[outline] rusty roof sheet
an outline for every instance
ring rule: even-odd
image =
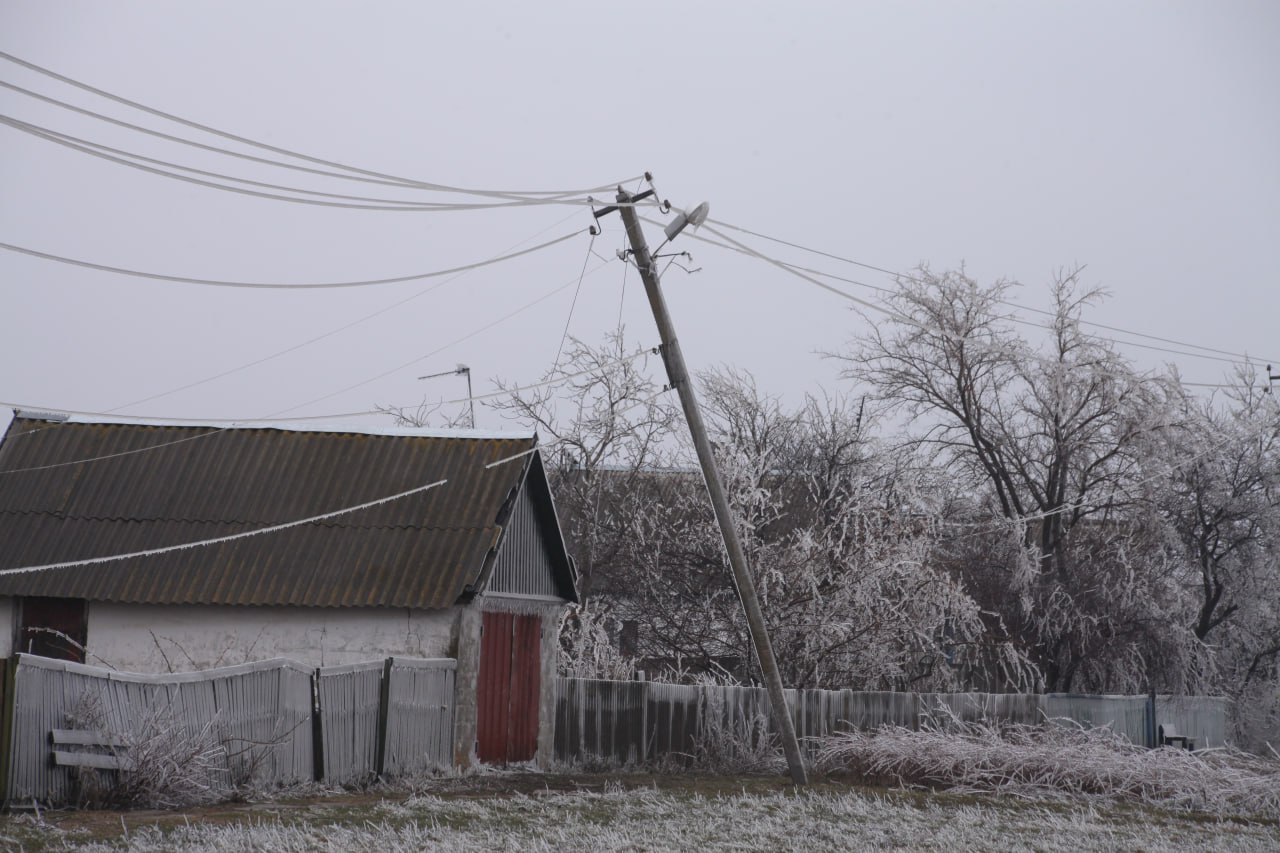
[[[55,422],[18,416],[0,444],[0,595],[47,595],[121,602],[438,608],[453,605],[478,576],[501,535],[511,497],[521,482],[527,456],[486,470],[484,465],[534,448],[535,437],[397,432],[384,434],[124,423]],[[190,543],[304,519],[403,492],[444,478],[447,485],[322,521],[228,542],[70,568],[4,575],[5,569],[87,559]]]

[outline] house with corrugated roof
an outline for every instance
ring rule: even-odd
[[[565,605],[576,600],[575,570],[566,550],[535,435],[407,428],[343,429],[305,425],[215,425],[17,412],[0,439],[0,656],[19,651],[143,672],[184,671],[284,656],[319,667],[393,656],[448,657],[457,659],[455,755],[459,763],[543,760],[550,755],[558,621]]]

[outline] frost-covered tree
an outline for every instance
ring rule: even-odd
[[[784,680],[791,686],[865,689],[952,688],[960,686],[970,666],[979,659],[999,659],[1013,673],[1027,670],[1009,646],[991,642],[976,604],[954,577],[934,567],[928,557],[938,531],[942,489],[926,472],[885,457],[872,437],[862,407],[848,398],[810,399],[798,410],[787,411],[777,398],[760,393],[749,375],[723,369],[700,376],[708,426]],[[687,674],[718,670],[747,681],[756,675],[748,634],[701,476],[690,468],[649,472],[634,483],[636,501],[622,549],[609,569],[608,607],[621,624],[631,626],[630,649],[651,668],[660,664]]]
[[[1221,400],[1189,405],[1184,427],[1172,437],[1169,449],[1170,475],[1159,496],[1162,509],[1179,536],[1195,571],[1188,584],[1195,591],[1194,634],[1201,640],[1212,641],[1223,635],[1235,635],[1246,649],[1241,677],[1245,680],[1255,677],[1280,655],[1280,610],[1276,609],[1280,571],[1276,564],[1280,532],[1280,405],[1252,380],[1252,372],[1237,371],[1238,384],[1227,390]]]
[[[957,580],[927,559],[938,530],[943,489],[926,470],[894,461],[873,439],[861,405],[848,398],[811,399],[794,412],[758,390],[749,375],[723,369],[700,376],[706,415],[786,683],[799,687],[958,687],[975,660],[995,657],[1013,672],[1026,670],[1008,645],[992,642],[977,605]],[[630,360],[619,334],[597,348],[576,341],[554,377],[575,376],[566,393],[517,393],[501,407],[505,414],[536,425],[558,448],[550,456],[560,516],[572,551],[582,567],[584,606],[567,617],[561,639],[568,673],[613,676],[640,660],[645,669],[752,679],[756,672],[746,627],[705,487],[675,414],[657,395],[660,389]]]
[[[562,359],[542,377],[543,386],[525,391],[497,379],[498,389],[512,393],[488,405],[502,415],[536,429],[544,446],[564,534],[579,569],[579,593],[589,598],[597,582],[596,566],[614,561],[636,494],[636,481],[643,471],[662,466],[678,413],[650,375],[646,361],[627,346],[622,328],[595,347],[572,337]]]
[[[1215,400],[1188,401],[1183,427],[1161,448],[1165,476],[1152,481],[1152,498],[1180,545],[1183,562],[1179,582],[1187,601],[1184,621],[1210,654],[1207,688],[1235,698],[1238,743],[1260,750],[1267,741],[1275,742],[1280,722],[1280,405],[1254,381],[1254,372],[1243,366],[1235,374],[1236,383]]]
[[[1152,660],[1183,656],[1189,640],[1167,621],[1176,604],[1176,587],[1166,581],[1174,569],[1152,530],[1134,512],[1133,484],[1142,472],[1144,447],[1177,423],[1176,394],[1168,377],[1135,371],[1108,343],[1081,331],[1081,312],[1100,295],[1082,287],[1075,272],[1058,276],[1051,289],[1053,305],[1041,339],[1030,340],[1016,331],[1003,304],[1012,282],[982,286],[961,272],[934,273],[923,267],[917,276],[899,279],[890,319],[875,326],[846,353],[847,374],[891,410],[906,415],[914,430],[907,445],[930,455],[947,472],[970,489],[976,502],[969,532],[959,527],[958,569],[1039,668],[1049,690],[1134,689],[1146,684]]]

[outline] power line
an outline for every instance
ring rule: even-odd
[[[319,165],[343,170],[366,179],[371,178],[411,187],[436,191],[502,198],[521,198],[533,196],[579,195],[608,191],[618,184],[633,181],[635,177],[590,188],[575,190],[544,191],[486,190],[456,187],[421,181],[355,167],[260,142],[177,116],[89,85],[8,53],[0,51],[0,58],[82,90],[167,120],[246,145]],[[289,168],[297,168],[287,164],[275,163]],[[53,100],[38,96],[45,100]]]
[[[1236,364],[1241,360],[1188,351],[1162,347],[1098,335],[1086,334],[1085,337],[1095,341],[1107,341],[1117,344],[1190,357]],[[796,269],[816,275],[873,289],[891,295],[897,291],[880,287],[837,275],[796,265]],[[1000,318],[1021,325],[1038,329],[1045,328],[1036,322],[1024,319],[1011,313]],[[1049,316],[1055,316],[1052,312],[1028,308],[1006,300],[997,300],[998,303],[1011,307],[1020,308]],[[1087,321],[1079,320],[1083,326]],[[1182,383],[1192,385],[1199,383]]]
[[[722,238],[727,243],[720,243],[697,234],[690,235],[693,239],[767,262],[821,288],[859,305],[873,308],[901,322],[931,334],[937,334],[956,343],[983,349],[984,344],[972,337],[957,335],[941,329],[931,328],[891,309],[868,302],[840,289],[818,281],[811,276],[819,276],[850,283],[892,295],[896,291],[848,278],[787,263],[763,254],[717,231],[713,227],[704,225],[706,230]],[[1085,334],[1086,338],[1099,342],[1107,341],[1111,343],[1183,355],[1191,357],[1237,364],[1235,360],[1206,354],[1181,351],[1134,342],[1117,340],[1101,336]],[[1024,356],[1056,369],[1063,366],[1061,362],[1029,352]],[[997,318],[1040,329],[1039,324],[1011,315],[1003,315]],[[1200,387],[1218,387],[1200,383],[1183,383],[1179,384]]]
[[[559,362],[568,333],[573,314],[577,303],[585,273],[592,254],[592,248],[597,233],[593,229],[582,268],[567,317],[555,358],[553,362],[552,371],[558,368]]]
[[[323,401],[371,383],[436,355],[451,347],[470,339],[534,307],[575,284],[575,279],[558,286],[497,319],[455,339],[421,356],[417,357],[397,366],[338,390],[279,411],[271,414],[275,416]],[[586,274],[590,275],[602,268],[603,264],[590,269]]]
[[[34,125],[2,116],[0,122],[21,131],[71,149],[121,165],[183,182],[247,196],[314,206],[380,211],[443,212],[554,204],[568,204],[589,205],[587,198],[524,199],[491,203],[426,203],[391,201],[376,204],[367,203],[328,201],[316,198],[301,198],[222,184],[168,171],[109,154],[95,148],[107,148],[93,143],[82,145],[69,141],[68,135],[42,131]],[[278,186],[229,176],[217,175],[223,179],[264,186]],[[281,187],[287,191],[317,195],[335,195],[287,187]],[[217,174],[175,164],[174,168],[206,174]],[[142,160],[152,159],[125,152],[127,156]]]
[[[868,301],[819,280],[803,272],[798,268],[764,254],[704,224],[702,227],[724,240],[743,253],[781,269],[835,295],[861,306],[889,316],[896,320],[922,329],[926,331],[931,331],[913,319],[881,304]],[[931,330],[945,336],[962,340],[957,336],[941,330]]]
[[[897,276],[902,274],[885,268],[809,247],[778,238],[763,234],[713,218],[708,218],[706,222],[762,239],[777,243],[839,261],[890,275]]]
[[[919,277],[856,260],[757,232],[716,219],[708,219],[707,222],[759,238],[839,261],[900,278],[921,282]],[[1169,338],[1134,331],[1093,321],[1080,319],[1081,324],[1119,333],[1232,357],[1233,362],[1261,360],[1280,361],[1280,359],[1265,359]],[[1054,316],[1053,312],[1028,306],[1009,300],[998,300],[1001,304],[1047,316]],[[1135,342],[1115,341],[1122,344],[1134,346],[1144,346]],[[1162,350],[1152,347],[1147,348],[1190,355],[1196,355],[1173,350]]]
[[[187,166],[116,148],[6,116],[0,116],[0,122],[22,132],[91,156],[150,173],[203,186],[269,199],[347,208],[378,210],[401,210],[415,212],[451,212],[467,210],[483,210],[543,204],[588,204],[587,200],[562,198],[461,204],[390,199],[325,192],[253,180]],[[209,181],[194,179],[155,167],[161,166],[207,177],[290,193],[364,203],[352,204],[293,198],[272,193],[245,190]],[[154,167],[146,167],[142,163],[151,163]]]
[[[0,576],[10,575],[99,564],[133,558],[153,556],[242,539],[314,523],[394,501],[444,485],[448,480],[440,480],[425,485],[356,505],[345,507],[338,510],[293,521],[229,535],[191,542],[122,554],[0,570]]]
[[[210,152],[247,161],[325,177],[413,189],[423,189],[402,182],[375,180],[354,175],[324,170],[257,156],[211,145],[138,125],[62,101],[1,80],[0,86],[60,108],[153,137]]]
[[[430,293],[462,277],[467,272],[461,272],[445,280],[391,303],[380,309],[318,335],[272,353],[210,376],[183,385],[114,407],[108,412],[115,412],[193,388],[258,365],[298,350],[354,327],[391,311]],[[529,237],[507,248],[504,252],[512,250],[561,225],[578,214],[574,212]]]
[[[218,433],[229,431],[232,427],[215,428],[209,432],[144,447],[93,457],[83,458],[61,462],[29,467],[0,470],[0,475],[40,471],[102,461],[141,453],[205,438]]]
[[[207,425],[215,423],[228,423],[238,425],[249,423],[280,423],[334,420],[352,417],[383,414],[376,410],[312,416],[301,416],[279,417],[285,413],[310,405],[369,384],[404,368],[431,357],[490,329],[512,318],[546,300],[580,281],[581,277],[576,280],[571,280],[549,291],[499,318],[453,340],[424,355],[330,393],[269,414],[263,417],[247,419],[183,418],[166,418],[170,421]],[[49,410],[46,406],[0,401],[0,404],[14,409],[39,410]],[[109,413],[59,409],[65,413],[90,417],[120,417]],[[586,271],[586,275],[593,274],[607,264],[602,264]],[[513,389],[513,393],[539,386],[528,386],[522,388]],[[382,310],[390,310],[394,305]],[[483,399],[487,397],[468,399]]]
[[[399,283],[455,274],[502,262],[533,253],[573,238],[583,232],[579,229],[550,241],[523,250],[457,267],[410,275],[376,279],[321,283],[273,283],[207,279],[149,272],[117,267],[76,259],[0,242],[0,248],[56,262],[112,273],[149,279],[204,286],[257,289],[298,290],[330,289],[375,286]]]
[[[694,239],[744,254],[764,261],[850,301],[886,314],[901,322],[959,341],[967,339],[935,329],[931,330],[891,308],[866,301],[844,291],[817,281],[812,275],[848,282],[893,295],[896,291],[840,276],[790,264],[763,254],[705,224],[705,229],[732,245],[722,245],[696,234],[692,235]],[[1182,351],[1131,341],[1125,341],[1098,335],[1086,335],[1089,339],[1190,357],[1236,364],[1243,360],[1250,361],[1249,357],[1229,358],[1202,353]],[[1041,328],[1038,324],[1012,315],[1005,315],[1002,319],[1035,328]],[[995,300],[1000,304],[1027,310],[1033,310],[1007,300]],[[1186,345],[1203,349],[1209,349],[1192,344]],[[902,277],[919,282],[919,278]]]

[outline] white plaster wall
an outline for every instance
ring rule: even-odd
[[[0,595],[0,658],[6,658],[11,656],[17,631],[16,618],[16,605],[13,598]]]
[[[90,601],[88,614],[87,663],[138,672],[190,671],[282,656],[311,666],[332,666],[398,655],[417,657],[454,657],[456,646],[456,625],[460,607],[438,610],[371,608],[240,607],[203,605],[136,605]]]

